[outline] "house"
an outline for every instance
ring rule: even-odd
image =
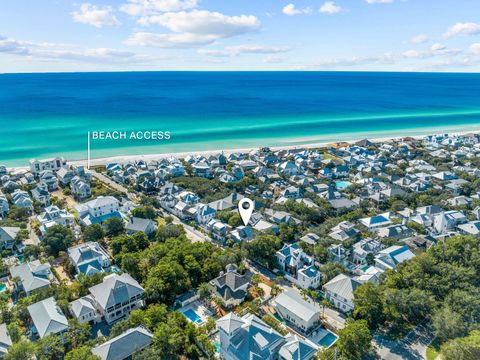
[[[386,212],[388,213],[385,213],[366,218],[363,218],[359,220],[360,223],[365,226],[370,230],[373,229],[390,225],[391,223],[390,217],[390,213]]]
[[[447,234],[451,231],[455,230],[458,225],[468,222],[467,218],[463,212],[455,210],[446,211],[433,215],[433,222],[432,227],[433,233],[438,235]]]
[[[16,238],[21,229],[18,227],[0,227],[0,246],[1,246],[6,249],[12,249],[15,244]]]
[[[230,234],[231,239],[235,242],[239,242],[251,240],[255,237],[255,234],[253,228],[249,226],[238,226],[238,227],[231,231]]]
[[[281,270],[285,275],[288,280],[293,282],[302,288],[306,289],[311,288],[317,288],[320,284],[321,274],[315,267],[313,263],[313,257],[309,256],[296,244],[285,244],[280,250],[276,252],[276,256],[278,265]]]
[[[138,232],[143,232],[148,236],[155,232],[156,230],[156,222],[150,219],[146,219],[135,217],[131,217],[128,222],[125,228],[128,235],[131,235]]]
[[[336,308],[343,312],[348,312],[354,309],[353,299],[354,297],[353,293],[356,288],[360,286],[360,282],[344,274],[340,274],[322,286],[325,294],[325,298],[331,302]]]
[[[89,183],[82,178],[78,176],[76,176],[71,179],[70,185],[72,193],[76,199],[81,200],[88,199],[91,195],[91,187]]]
[[[33,198],[39,202],[42,206],[46,207],[50,205],[50,194],[48,190],[48,185],[42,182],[40,182],[31,192]]]
[[[297,175],[301,173],[301,170],[294,162],[290,161],[286,161],[278,165],[277,169],[279,173],[286,176],[290,176]]]
[[[48,262],[43,264],[38,260],[27,262],[10,268],[10,274],[15,283],[17,290],[24,290],[27,296],[31,295],[35,290],[49,287],[53,278],[51,271],[51,266]]]
[[[405,238],[410,236],[413,234],[413,230],[402,224],[396,224],[394,225],[388,226],[386,227],[376,228],[377,235],[381,238],[397,238],[395,239]]]
[[[335,240],[342,241],[342,242],[349,239],[355,239],[358,237],[359,231],[356,229],[354,224],[348,221],[342,221],[330,230],[329,236]]]
[[[99,272],[103,272],[106,268],[110,267],[110,260],[107,252],[101,245],[96,242],[88,242],[69,248],[68,251],[68,255],[71,263],[75,268],[77,274],[82,273],[86,275],[92,275]]]
[[[80,323],[88,323],[91,325],[100,322],[101,316],[97,310],[94,305],[94,298],[90,295],[82,297],[69,303],[69,310],[71,315]]]
[[[462,234],[469,235],[477,236],[480,232],[480,221],[476,220],[478,221],[472,221],[464,224],[458,225],[458,229]]]
[[[56,158],[52,158],[39,160],[34,159],[29,162],[31,172],[36,175],[42,171],[47,170],[51,170],[56,171],[63,167],[67,165],[66,160],[62,157],[54,157]]]
[[[279,359],[288,360],[311,360],[319,349],[315,344],[291,335],[288,335],[284,337],[256,316],[248,313],[240,318],[232,312],[215,321],[219,330],[220,346],[220,358],[224,360],[250,360],[254,359],[263,360],[275,360]]]
[[[291,290],[284,291],[273,300],[273,304],[278,315],[296,330],[304,334],[309,334],[320,325],[320,308],[318,305],[306,300],[294,289],[289,289]]]
[[[8,214],[9,210],[9,204],[7,199],[4,194],[0,191],[0,217],[2,217]]]
[[[249,279],[246,275],[240,275],[237,271],[237,266],[234,264],[227,265],[225,273],[223,272],[216,278],[209,282],[209,286],[214,296],[220,297],[224,302],[226,307],[228,308],[239,305],[245,298],[247,294],[247,290],[250,284]]]
[[[37,220],[40,222],[40,230],[44,236],[46,232],[47,232],[49,228],[56,225],[60,225],[66,227],[72,225],[75,221],[75,217],[66,210],[61,209],[54,205],[51,206],[47,207],[43,213],[37,216]]]
[[[405,261],[412,259],[415,255],[412,253],[407,245],[401,246],[392,246],[380,251],[375,257],[375,266],[380,269],[384,270],[393,269],[399,264]]]
[[[120,275],[114,273],[105,277],[101,283],[88,289],[93,298],[95,307],[100,313],[102,317],[109,324],[128,315],[132,310],[137,309],[143,306],[143,298],[144,290],[135,279],[132,278],[127,272]]]
[[[142,326],[139,326],[128,330],[104,343],[96,346],[91,350],[93,354],[97,356],[102,360],[122,360],[131,359],[131,356],[149,346],[153,340],[153,334]]]
[[[81,223],[86,226],[93,224],[101,223],[109,219],[113,218],[117,218],[122,219],[123,217],[119,210],[119,201],[115,197],[111,196],[99,196],[99,197],[86,203],[75,206],[80,218]]]
[[[68,322],[65,316],[53,297],[51,297],[26,307],[27,308],[33,323],[33,333],[37,334],[41,339],[51,334],[62,336],[68,329]]]
[[[316,245],[320,238],[317,234],[313,233],[307,233],[307,234],[300,238],[300,240],[310,245]]]
[[[53,171],[49,170],[45,170],[41,172],[38,174],[40,181],[46,184],[48,188],[49,191],[53,191],[58,189],[58,181]]]
[[[13,344],[13,343],[8,331],[7,326],[5,323],[1,323],[3,324],[0,324],[0,358],[4,357],[8,352],[9,347]]]
[[[207,228],[211,233],[211,237],[215,240],[222,241],[222,242],[226,241],[227,237],[230,233],[232,229],[231,225],[226,224],[221,221],[215,219],[211,219],[207,224]]]
[[[14,205],[18,208],[26,208],[32,211],[33,209],[33,202],[30,198],[27,192],[17,189],[11,194]]]
[[[56,173],[57,177],[58,180],[63,187],[68,186],[75,175],[75,173],[71,170],[66,167],[61,167],[63,168],[58,169]]]
[[[367,238],[361,240],[353,245],[353,262],[359,264],[366,264],[367,260],[367,254],[374,254],[381,250],[384,247],[381,242],[375,239]]]

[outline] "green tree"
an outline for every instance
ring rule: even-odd
[[[111,236],[115,236],[119,235],[123,233],[125,229],[125,225],[123,219],[115,217],[113,217],[105,221],[106,230],[106,234],[111,237]]]
[[[74,236],[71,229],[60,225],[55,225],[48,230],[43,239],[42,244],[46,253],[53,256],[58,256],[60,251],[66,251],[72,244],[74,240]]]
[[[47,336],[38,340],[36,344],[36,353],[37,357],[41,360],[56,360],[63,357],[65,349],[62,341],[60,337],[54,334],[51,334]]]
[[[447,342],[441,346],[441,352],[443,360],[476,360],[480,359],[480,330],[474,330],[467,337],[451,340]]]
[[[84,228],[82,232],[83,234],[83,238],[85,242],[93,242],[101,240],[105,235],[105,234],[101,225],[99,224],[93,224]]]
[[[245,244],[249,257],[263,265],[264,265],[271,269],[275,267],[277,263],[275,253],[280,249],[282,244],[281,240],[277,237],[272,235],[259,235],[253,240]]]
[[[76,348],[84,344],[89,340],[91,333],[91,329],[89,323],[80,323],[75,319],[70,319],[69,322],[69,327],[67,335],[69,343],[72,348]]]
[[[68,352],[65,357],[64,360],[100,360],[100,357],[96,356],[91,353],[91,349],[87,346],[80,346],[82,347],[75,348]]]
[[[444,306],[437,310],[436,310],[432,317],[432,323],[435,335],[437,340],[441,343],[445,342],[447,340],[459,337],[464,336],[467,329],[467,325],[459,314],[453,310],[448,306]]]
[[[168,225],[159,226],[156,233],[156,240],[162,242],[163,242],[170,238],[176,238],[184,234],[185,234],[185,232],[184,227],[180,224],[166,224]]]
[[[31,360],[35,353],[35,344],[25,339],[23,339],[13,344],[9,349],[7,353],[4,358],[6,360]]]
[[[353,317],[356,319],[365,319],[370,329],[375,329],[384,322],[384,300],[382,290],[379,285],[367,282],[358,287],[354,292],[354,298],[353,302],[354,304]]]
[[[353,321],[348,321],[346,327],[339,331],[339,338],[337,342],[337,347],[341,357],[341,359],[350,360],[361,360],[366,355],[370,353],[372,348],[371,344],[372,336],[369,330],[367,320],[357,320]]]
[[[132,210],[132,216],[134,217],[146,219],[152,219],[152,220],[156,218],[156,213],[155,209],[151,206],[142,206],[144,207],[139,207]]]

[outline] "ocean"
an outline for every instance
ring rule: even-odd
[[[87,131],[133,131],[141,130],[170,131],[170,140],[155,141],[111,140],[92,140],[92,158],[98,158],[107,156],[195,151],[303,144],[380,137],[480,130],[480,74],[440,73],[307,72],[125,72],[119,73],[0,74],[0,163],[9,166],[27,166],[30,159],[61,155],[72,160],[87,158]]]

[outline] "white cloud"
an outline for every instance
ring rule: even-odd
[[[480,43],[476,43],[472,44],[469,48],[469,52],[472,54],[476,55],[480,55]]]
[[[402,53],[402,55],[406,58],[418,58],[423,57],[423,53],[418,52],[420,51],[413,50],[409,50]]]
[[[264,63],[271,64],[276,64],[284,62],[285,59],[280,57],[273,56],[269,56],[263,60]]]
[[[136,32],[129,37],[125,42],[127,45],[138,46],[144,46],[164,48],[189,48],[202,46],[210,44],[217,40],[217,37],[205,35],[198,35],[189,33],[177,34],[160,34],[148,32]]]
[[[446,46],[443,45],[439,43],[436,43],[432,45],[430,49],[432,52],[436,52],[441,51],[446,49]]]
[[[427,35],[423,34],[419,34],[411,38],[411,42],[415,44],[419,44],[427,42],[429,39]]]
[[[377,4],[375,3],[386,4],[393,3],[394,0],[364,0],[369,4]]]
[[[289,16],[293,16],[303,14],[307,14],[311,13],[312,9],[308,7],[300,9],[296,7],[293,3],[291,3],[283,7],[282,11],[285,15]]]
[[[198,53],[203,55],[215,57],[219,57],[236,56],[243,54],[275,54],[282,53],[290,51],[290,47],[286,46],[269,46],[253,44],[246,44],[242,45],[229,46],[223,49],[202,49],[198,50]]]
[[[154,14],[165,12],[170,12],[193,9],[197,7],[199,0],[128,0],[128,3],[121,6],[120,10],[130,15],[135,16]]]
[[[112,13],[112,7],[110,6],[98,7],[94,5],[88,3],[84,3],[80,5],[79,11],[72,12],[73,19],[75,22],[92,25],[99,28],[105,26],[115,26],[120,25],[119,20]]]
[[[463,36],[480,34],[480,24],[469,22],[467,23],[457,23],[449,28],[446,33],[442,34],[444,38],[449,38],[457,36]]]
[[[132,52],[106,48],[80,48],[73,45],[50,43],[39,43],[10,39],[0,36],[0,53],[4,53],[23,56],[40,59],[56,60],[61,59],[66,60],[86,62],[123,64],[132,63],[143,63],[155,60],[163,59],[166,57],[157,57],[153,58],[146,56],[136,54]]]
[[[341,6],[339,6],[332,1],[327,1],[320,7],[319,11],[322,13],[331,14],[335,14],[340,12],[343,10]]]
[[[212,12],[204,10],[195,10],[188,12],[170,12],[158,15],[148,16],[140,18],[138,22],[142,25],[161,25],[174,33],[169,34],[146,32],[135,32],[126,42],[127,44],[134,45],[164,47],[192,47],[210,44],[220,39],[228,38],[256,31],[260,28],[260,22],[255,16],[251,15],[228,16],[218,12]]]
[[[287,46],[268,46],[248,44],[249,45],[243,45],[231,46],[227,47],[228,51],[235,55],[240,54],[272,54],[283,53],[288,51],[291,49]]]

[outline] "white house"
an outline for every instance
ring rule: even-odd
[[[353,310],[354,308],[353,300],[354,298],[353,292],[361,283],[350,277],[344,274],[340,274],[322,286],[325,294],[326,299],[330,301],[338,309],[343,312],[348,312]]]
[[[290,289],[291,290],[284,291],[273,300],[273,304],[277,313],[295,329],[305,334],[309,333],[320,325],[320,308],[318,305],[304,299],[296,290]]]
[[[375,266],[382,270],[393,269],[399,264],[405,261],[412,259],[415,255],[412,253],[407,245],[401,246],[392,246],[380,251],[375,257]]]
[[[56,158],[52,158],[39,160],[34,159],[29,161],[30,167],[30,169],[33,174],[37,174],[45,170],[51,170],[56,171],[63,167],[67,165],[66,160],[62,157],[54,157]]]
[[[119,211],[120,203],[115,197],[111,196],[99,196],[99,197],[84,204],[77,205],[76,209],[80,217],[82,223],[87,226],[93,224],[101,223],[109,219],[114,217],[119,218],[123,218],[121,213]]]
[[[69,226],[73,224],[75,220],[74,216],[67,211],[68,210],[61,209],[54,205],[47,207],[43,213],[37,216],[37,220],[41,223],[40,229],[43,235],[45,234],[51,226],[60,225],[65,227]]]
[[[313,263],[313,257],[309,256],[296,244],[286,244],[278,251],[276,253],[277,262],[282,272],[284,272],[286,278],[304,289],[313,288],[317,288],[320,284],[321,274],[315,267]]]

